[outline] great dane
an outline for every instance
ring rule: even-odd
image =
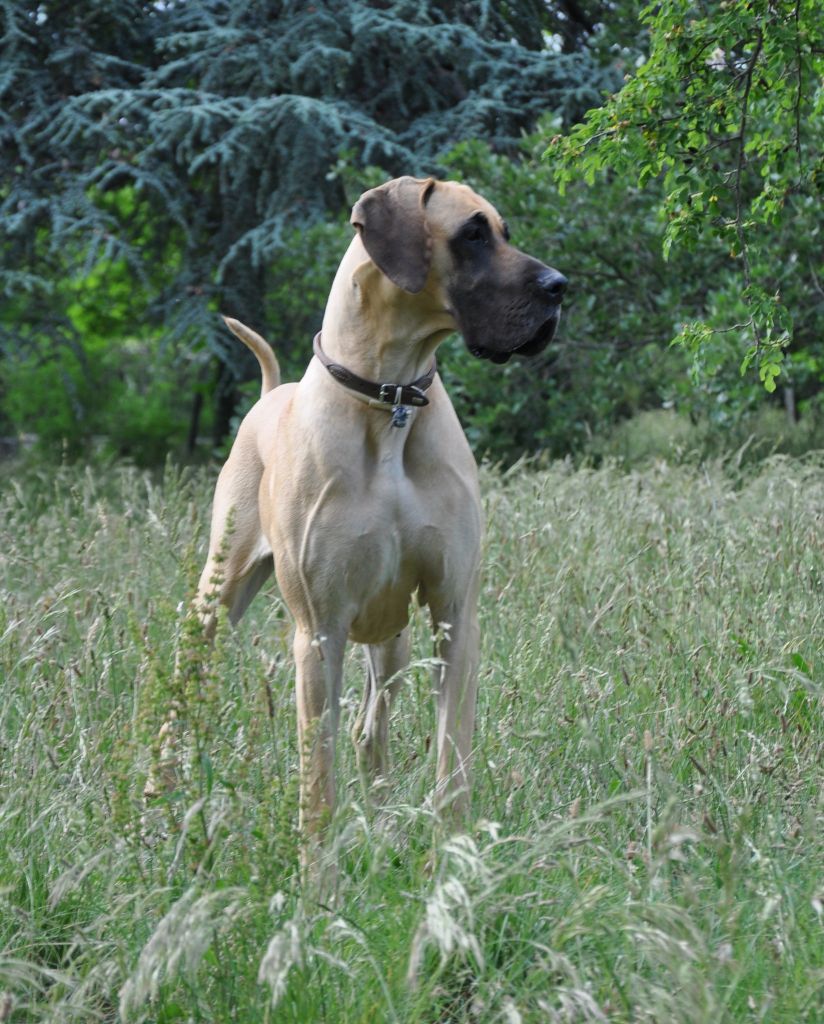
[[[473,356],[503,364],[513,355],[532,356],[542,351],[554,336],[567,281],[562,274],[511,246],[506,224],[492,205],[463,184],[402,176],[361,195],[350,216],[356,232],[334,279],[313,358],[300,382],[280,384],[276,360],[267,342],[235,320],[226,320],[231,330],[255,352],[263,372],[262,396],[243,421],[216,487],[208,558],[199,585],[197,603],[209,634],[214,631],[216,603],[226,606],[231,621],[236,623],[272,568],[294,622],[302,832],[307,844],[319,841],[336,802],[334,766],[344,654],[347,639],[366,645],[367,679],[353,734],[362,772],[375,781],[386,773],[388,717],[409,653],[408,612],[414,595],[430,609],[437,639],[434,687],[437,710],[437,805],[461,815],[469,795],[479,641],[477,617],[482,519],[476,463],[434,365],[435,350],[449,334],[459,330]]]

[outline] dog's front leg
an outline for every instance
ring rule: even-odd
[[[440,662],[433,673],[437,715],[437,763],[436,806],[447,815],[457,820],[464,817],[468,808],[471,783],[471,757],[476,707],[479,637],[475,592],[474,586],[463,603],[432,609],[434,624],[437,633],[436,654]]]
[[[317,856],[318,848],[335,808],[335,750],[338,725],[343,661],[346,633],[321,633],[298,627],[295,634],[294,651],[297,672],[296,687],[300,773],[300,828],[303,846],[302,859],[305,867],[311,867]]]

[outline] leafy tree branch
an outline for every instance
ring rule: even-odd
[[[765,387],[772,391],[793,334],[793,318],[782,297],[777,262],[782,234],[806,199],[814,203],[816,230],[821,226],[820,196],[824,170],[821,117],[824,106],[821,8],[812,0],[724,0],[718,5],[700,5],[687,0],[671,0],[646,7],[640,17],[649,30],[650,55],[625,81],[623,88],[566,134],[553,137],[546,154],[561,188],[582,175],[591,184],[600,173],[619,173],[641,186],[660,179],[665,189],[659,212],[665,223],[663,250],[667,257],[674,246],[691,248],[703,237],[727,251],[737,286],[737,302],[748,314],[742,318],[728,302],[740,338],[739,357],[742,373],[754,365]],[[675,338],[699,357],[722,329],[733,329],[718,318],[683,323]]]

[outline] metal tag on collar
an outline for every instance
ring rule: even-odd
[[[390,423],[392,427],[401,428],[405,426],[410,413],[409,408],[403,405],[395,405],[393,408],[392,415]]]

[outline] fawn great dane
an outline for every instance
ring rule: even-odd
[[[476,464],[451,403],[435,369],[435,350],[450,333],[460,331],[472,355],[497,363],[542,352],[555,333],[567,280],[561,273],[510,245],[506,224],[491,204],[462,184],[403,176],[362,194],[350,216],[356,232],[334,279],[313,358],[300,382],[279,385],[278,364],[267,342],[233,319],[226,324],[256,354],[263,373],[262,396],[243,421],[215,489],[209,553],[195,600],[210,634],[214,629],[216,603],[224,604],[235,623],[273,568],[293,621],[301,770],[301,826],[306,842],[318,841],[335,804],[334,760],[345,644],[350,640],[366,645],[367,678],[354,733],[361,771],[375,780],[386,773],[388,717],[409,654],[408,611],[413,596],[428,606],[438,639],[434,687],[437,710],[437,805],[462,813],[469,794],[479,640],[477,617],[482,519]]]

